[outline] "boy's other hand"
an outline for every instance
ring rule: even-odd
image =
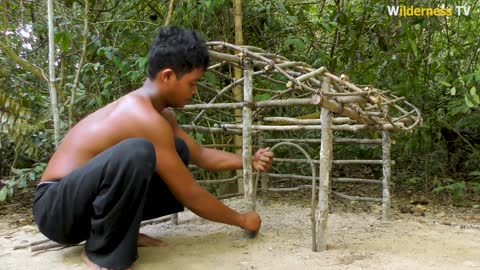
[[[258,150],[255,154],[253,158],[253,168],[258,171],[264,172],[269,170],[272,165],[274,155],[270,148],[263,148]]]
[[[259,231],[261,224],[261,219],[257,212],[253,211],[242,214],[242,223],[240,227],[245,230],[257,233]]]

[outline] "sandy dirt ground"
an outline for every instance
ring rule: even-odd
[[[480,230],[437,224],[434,219],[426,217],[419,218],[409,214],[398,214],[389,223],[378,220],[379,212],[365,213],[334,213],[329,216],[328,251],[317,253],[311,252],[311,237],[309,209],[302,206],[276,202],[272,202],[266,206],[258,205],[263,220],[261,233],[254,239],[249,240],[244,237],[242,231],[235,227],[203,220],[189,212],[182,213],[179,218],[180,224],[175,226],[168,223],[145,226],[141,231],[169,242],[169,247],[139,248],[139,258],[133,266],[134,269],[177,269],[181,270],[228,269],[240,270],[253,269],[381,269],[428,269],[480,270]],[[32,253],[28,250],[13,250],[12,246],[43,238],[33,226],[25,226],[14,229],[3,220],[0,223],[0,269],[86,269],[80,259],[82,246]],[[233,199],[226,203],[241,211],[242,201]]]

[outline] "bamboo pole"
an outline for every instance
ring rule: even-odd
[[[247,211],[254,211],[256,208],[256,190],[254,190],[252,167],[252,108],[247,105],[253,103],[253,67],[249,58],[244,58],[244,89],[243,93],[244,103],[248,106],[243,106],[242,117],[243,115],[243,126],[242,133],[243,147],[242,151],[243,169],[243,175],[245,207]]]
[[[313,251],[324,251],[327,247],[327,228],[329,208],[330,175],[332,163],[332,117],[333,119],[332,112],[322,107],[321,114],[322,127],[321,136],[322,141],[321,144],[320,155],[319,192],[318,207],[316,217],[316,244],[314,247]],[[330,79],[324,78],[322,85],[322,90],[327,91],[330,89]]]

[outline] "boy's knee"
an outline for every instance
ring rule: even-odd
[[[155,169],[156,159],[155,149],[153,144],[147,140],[142,138],[130,138],[123,141],[119,144],[121,154],[124,160],[133,163],[134,166],[146,167],[147,171],[152,171]]]
[[[175,137],[175,144],[176,150],[179,156],[182,160],[186,166],[188,166],[190,158],[190,152],[187,145],[184,140],[178,137]]]

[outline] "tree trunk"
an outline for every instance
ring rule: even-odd
[[[47,0],[48,10],[48,35],[49,57],[49,81],[50,91],[51,111],[53,119],[54,131],[54,143],[57,148],[60,137],[59,130],[60,119],[57,102],[57,94],[55,78],[55,55],[54,32],[54,21],[53,23],[54,15],[53,0]]]

